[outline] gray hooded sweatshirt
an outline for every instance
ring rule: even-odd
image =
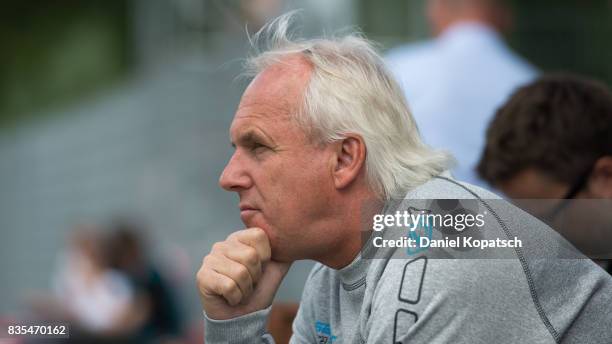
[[[448,174],[443,174],[410,191],[405,199],[470,199],[478,202],[486,217],[488,236],[521,239],[522,247],[506,249],[502,259],[483,250],[477,258],[465,258],[460,251],[449,249],[447,254],[425,250],[398,259],[390,249],[373,259],[367,258],[364,250],[346,267],[336,270],[320,264],[315,265],[307,280],[298,312],[293,324],[293,334],[290,343],[349,343],[353,344],[372,343],[612,343],[612,278],[602,269],[579,253],[556,232],[525,212],[483,189],[453,180]],[[205,317],[205,340],[206,344],[225,343],[275,343],[265,328],[270,308],[232,319],[219,321]],[[407,208],[409,203],[401,203],[397,209]],[[437,230],[433,236],[442,237]]]

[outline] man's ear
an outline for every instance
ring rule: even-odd
[[[342,140],[337,142],[334,168],[332,172],[334,184],[337,189],[342,189],[350,185],[360,174],[365,164],[366,156],[366,148],[365,143],[362,137],[358,135],[349,134]]]
[[[589,194],[596,198],[601,198],[612,199],[612,156],[605,156],[598,159],[595,164],[588,183],[588,190]]]

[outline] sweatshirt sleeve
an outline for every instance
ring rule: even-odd
[[[274,344],[272,336],[266,333],[266,324],[271,306],[265,309],[227,320],[218,320],[210,319],[204,312],[205,322],[205,344],[218,344],[222,343],[226,344],[245,344],[249,343]]]
[[[224,320],[216,320],[210,319],[204,312],[205,322],[205,344],[212,344],[225,343],[236,344],[256,343],[259,344],[273,344],[275,343],[271,335],[266,332],[266,324],[272,305],[271,307],[235,318]],[[315,335],[314,326],[315,322],[314,311],[316,304],[315,300],[318,288],[317,282],[313,280],[313,276],[324,267],[319,264],[315,264],[306,282],[297,315],[292,325],[293,334],[290,340],[290,344],[308,344],[317,342]]]

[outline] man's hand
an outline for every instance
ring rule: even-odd
[[[269,239],[263,230],[259,228],[249,228],[231,234],[225,241],[215,243],[210,253],[203,259],[203,263],[197,274],[197,284],[204,310],[209,318],[217,320],[223,320],[233,318],[267,308],[272,302],[274,296],[282,280],[288,271],[291,264],[272,261]]]

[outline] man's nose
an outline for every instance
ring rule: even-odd
[[[228,191],[234,191],[236,192],[244,189],[248,189],[251,185],[251,179],[248,174],[244,165],[240,160],[238,154],[234,153],[221,174],[219,181],[219,185],[224,189]]]

